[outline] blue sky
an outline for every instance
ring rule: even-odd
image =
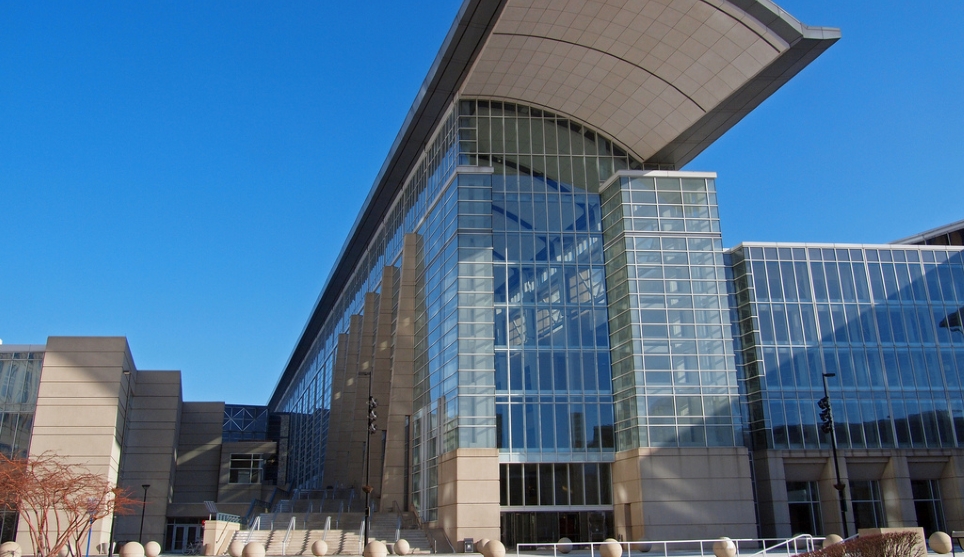
[[[0,2],[0,336],[5,344],[44,343],[48,335],[127,335],[139,369],[182,369],[185,399],[264,404],[300,333],[379,168],[458,9],[458,2],[206,2]],[[778,4],[807,24],[841,27],[844,38],[686,168],[716,171],[726,245],[745,241],[885,242],[964,218],[964,5],[958,0],[928,2],[784,0]]]

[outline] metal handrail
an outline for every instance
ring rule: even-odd
[[[344,502],[343,499],[340,503],[338,512],[336,520],[336,528],[340,528],[340,521],[344,507]]]
[[[450,539],[448,538],[447,533],[443,530],[441,530],[444,539],[449,547],[451,552],[455,554],[456,550]]]
[[[363,519],[360,526],[359,531],[358,541],[359,547],[359,554],[364,554],[363,542],[365,535],[365,520]]]
[[[590,557],[601,555],[600,547],[608,543],[618,543],[625,551],[625,557],[632,557],[633,546],[637,546],[636,550],[638,554],[647,553],[647,555],[659,554],[654,551],[658,546],[662,546],[662,556],[669,557],[672,545],[679,549],[698,546],[699,556],[714,555],[713,544],[719,542],[721,538],[712,539],[666,540],[648,540],[613,542],[529,543],[520,543],[516,545],[516,555],[521,557],[523,549],[528,548],[534,549],[551,547],[553,557],[558,557],[561,552],[558,548],[563,545],[568,550],[579,548],[588,548],[590,552]],[[787,540],[783,539],[761,538],[734,538],[729,540],[736,546],[737,554],[741,554],[739,548],[741,544],[751,544],[758,547],[764,547],[761,551],[751,555],[765,555],[772,554],[779,546],[793,542],[803,541],[808,551],[813,551],[816,547],[816,542],[823,539],[804,534]],[[786,553],[790,553],[788,545]],[[768,549],[768,544],[772,544]]]
[[[419,513],[416,507],[412,503],[409,508],[414,517],[416,527],[421,531],[423,527]]]
[[[331,524],[331,517],[330,515],[326,518],[322,540],[326,541],[330,528]]]
[[[349,492],[349,498],[347,508],[348,512],[351,512],[351,507],[355,494],[354,490],[353,490]]]
[[[313,503],[314,503],[309,497],[309,503],[307,507],[303,521],[305,523],[305,527],[307,530],[307,526],[310,515],[313,511]]]
[[[398,515],[397,518],[396,522],[395,537],[394,541],[396,542],[400,540],[401,535],[400,533],[402,525],[402,519],[401,515]]]
[[[250,543],[252,532],[256,530],[260,529],[261,520],[261,516],[259,514],[254,520],[249,527],[247,535],[245,541],[245,545]]]
[[[282,542],[282,556],[286,555],[286,548],[291,536],[291,534],[295,527],[296,523],[296,517],[291,517],[285,536]]]
[[[815,538],[808,534],[803,534],[793,537],[773,546],[768,547],[764,544],[763,549],[752,555],[766,555],[770,552],[778,551],[783,546],[789,555],[792,543],[794,553],[800,552],[800,548],[797,542],[803,542],[805,552],[815,551],[816,547]]]

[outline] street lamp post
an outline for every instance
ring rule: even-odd
[[[89,557],[92,537],[92,527],[94,523],[97,509],[99,505],[99,500],[89,496],[87,503],[89,517],[88,536],[88,540],[86,553],[86,557]]]
[[[822,421],[821,431],[830,435],[833,462],[835,474],[835,484],[832,486],[838,491],[838,495],[844,538],[849,538],[849,530],[847,518],[846,504],[845,485],[841,482],[834,423],[832,413],[827,380],[830,377],[835,377],[836,373],[822,373],[823,383],[824,397],[818,402],[818,406],[821,410],[820,417]]]
[[[148,489],[150,488],[150,484],[143,484],[142,487],[144,490],[144,495],[142,505],[142,513],[139,532],[138,541],[139,543],[143,544],[142,538],[147,499]]]
[[[369,533],[371,522],[371,493],[373,490],[370,480],[371,442],[371,435],[377,431],[376,421],[377,415],[375,410],[377,406],[377,401],[371,394],[371,376],[369,376],[368,417],[366,455],[366,475],[365,484],[362,489],[365,493],[365,521],[364,544],[366,549],[369,541]]]

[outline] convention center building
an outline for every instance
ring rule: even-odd
[[[30,380],[8,392],[6,375],[0,376],[2,448],[19,455],[61,449],[104,468],[152,500],[147,526],[173,549],[209,514],[208,500],[224,511],[244,515],[252,501],[348,492],[378,513],[414,513],[424,527],[439,529],[452,541],[487,538],[506,542],[699,539],[855,533],[858,528],[922,526],[926,531],[964,529],[964,264],[960,222],[887,245],[745,243],[723,248],[714,173],[680,169],[840,39],[838,29],[806,26],[768,0],[601,0],[595,1],[465,0],[402,126],[272,394],[263,408],[181,401],[179,373],[137,371],[124,339],[51,337],[43,347],[0,347],[3,374],[28,369]],[[64,398],[101,409],[97,443],[64,433],[79,422],[62,414]],[[100,530],[136,539],[136,518],[123,517]]]

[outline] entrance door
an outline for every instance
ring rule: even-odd
[[[197,524],[169,524],[168,529],[168,538],[166,551],[176,553],[183,553],[186,549],[196,542],[202,540],[203,534],[201,525]]]

